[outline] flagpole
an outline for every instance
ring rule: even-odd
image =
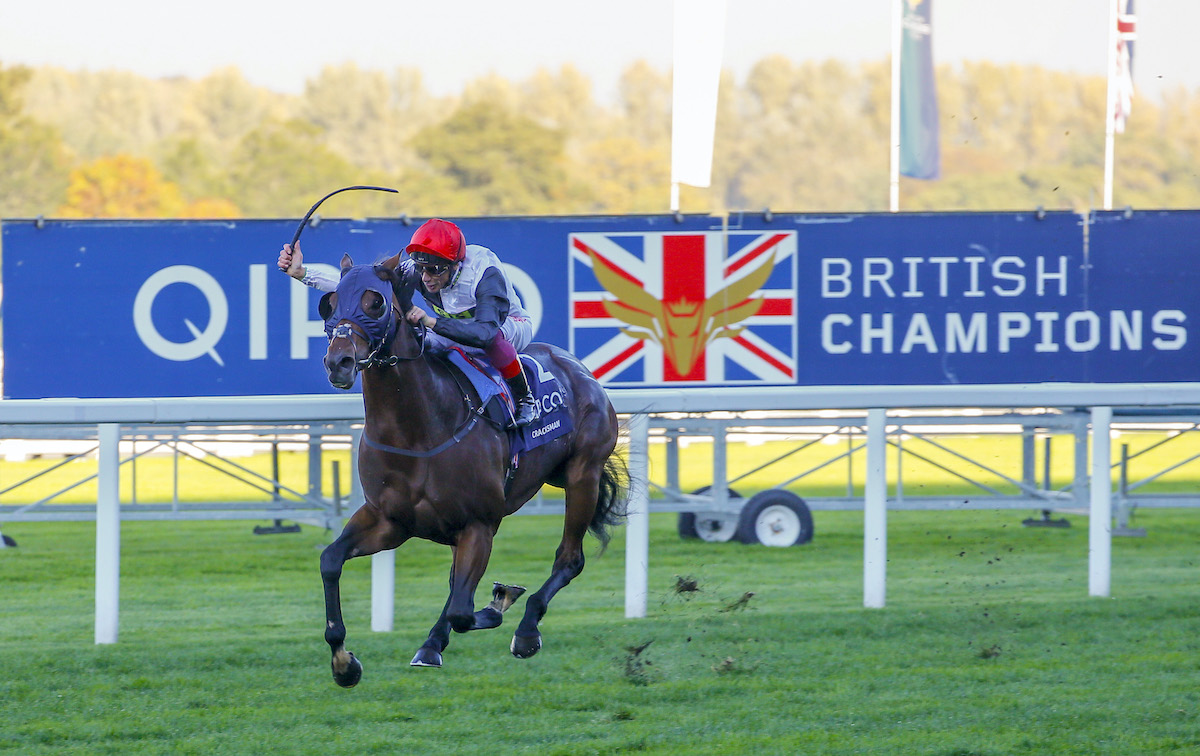
[[[900,61],[902,41],[902,26],[901,21],[903,0],[892,0],[892,15],[891,98],[890,151],[889,210],[897,213],[899,209],[899,162],[900,140],[900,82],[901,66]]]
[[[1104,173],[1103,198],[1103,209],[1112,210],[1114,147],[1116,95],[1116,88],[1118,4],[1120,0],[1109,0],[1107,75],[1107,82]]]

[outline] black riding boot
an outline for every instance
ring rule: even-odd
[[[521,427],[529,424],[536,416],[536,404],[523,369],[513,377],[506,380],[512,392],[514,403],[514,418],[510,427]]]

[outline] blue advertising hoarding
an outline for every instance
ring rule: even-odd
[[[1200,285],[1200,212],[1168,211],[1093,215],[1014,213],[691,216],[586,216],[462,219],[466,238],[498,252],[536,324],[535,338],[569,348],[610,387],[758,385],[916,385],[1069,382],[1167,382],[1200,380],[1200,357],[1193,328]],[[3,392],[7,398],[217,396],[332,392],[320,363],[326,341],[315,309],[318,295],[275,269],[277,252],[295,231],[296,221],[6,221],[3,225]],[[397,219],[326,220],[303,232],[305,263],[335,266],[345,252],[359,262],[373,262],[400,251],[415,226]]]
[[[1195,380],[1200,374],[1196,340],[1188,336],[1196,321],[1196,230],[1200,230],[1200,214],[1135,214],[1132,219],[1109,213],[1093,223],[1069,213],[1045,214],[1001,214],[875,215],[844,224],[821,222],[802,232],[814,263],[800,282],[802,354],[819,355],[797,379],[801,384],[958,384],[1065,382],[1146,382]],[[832,382],[822,376],[835,371]]]

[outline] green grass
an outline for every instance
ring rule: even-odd
[[[1083,517],[1070,529],[1025,529],[1013,512],[890,512],[888,606],[862,609],[862,513],[817,512],[814,543],[792,550],[678,540],[672,515],[652,515],[649,617],[623,618],[623,533],[558,597],[542,625],[546,647],[530,661],[512,659],[507,646],[523,600],[498,630],[453,637],[440,671],[407,666],[444,601],[449,550],[420,541],[397,551],[397,624],[393,633],[370,632],[369,560],[350,561],[342,581],[350,648],[365,662],[366,674],[357,689],[341,690],[330,680],[317,556],[331,535],[308,527],[299,535],[253,536],[248,523],[125,523],[122,528],[121,641],[104,647],[92,644],[94,527],[87,523],[17,523],[3,527],[21,546],[0,551],[0,752],[26,754],[155,754],[504,753],[569,754],[927,754],[934,756],[1025,754],[1200,754],[1200,517],[1192,510],[1151,510],[1135,517],[1147,538],[1114,540],[1112,598],[1087,597],[1087,527]],[[561,525],[556,517],[506,520],[486,578],[536,586],[546,577]],[[681,577],[695,581],[696,591],[678,592]]]

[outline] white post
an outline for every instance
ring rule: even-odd
[[[376,553],[372,556],[371,591],[372,604],[371,619],[371,629],[375,632],[388,632],[393,630],[395,586],[395,549]]]
[[[648,477],[649,473],[648,447],[649,443],[649,416],[644,414],[637,414],[630,417],[629,426],[630,443],[628,461],[630,480],[628,515],[626,525],[626,554],[625,617],[630,618],[645,617],[647,612],[649,531],[648,513],[649,497]]]
[[[889,208],[891,212],[899,212],[899,163],[900,141],[900,95],[903,3],[898,0],[892,0],[892,29],[891,94]]]
[[[1089,524],[1089,595],[1104,597],[1110,596],[1111,574],[1112,517],[1111,496],[1112,489],[1111,468],[1111,447],[1110,430],[1112,415],[1112,407],[1093,407],[1091,411],[1092,421],[1092,457]]]
[[[864,516],[864,608],[881,608],[885,606],[887,545],[886,413],[886,409],[870,409],[867,416],[867,448]]]
[[[112,644],[118,641],[119,609],[120,513],[119,490],[119,455],[120,425],[112,423],[103,423],[98,426],[98,483],[96,525],[95,610],[95,644]]]
[[[358,471],[359,467],[359,451],[363,430],[360,426],[352,430],[351,437],[350,472],[350,478],[351,482],[347,513],[344,519],[346,519],[365,503],[365,496]],[[344,522],[338,522],[338,532],[344,527]]]
[[[1115,126],[1114,117],[1117,94],[1116,69],[1117,65],[1117,44],[1118,0],[1108,0],[1109,7],[1108,30],[1107,39],[1108,43],[1107,66],[1107,88],[1105,122],[1105,148],[1103,190],[1103,209],[1112,210],[1113,177],[1114,171],[1114,140]]]

